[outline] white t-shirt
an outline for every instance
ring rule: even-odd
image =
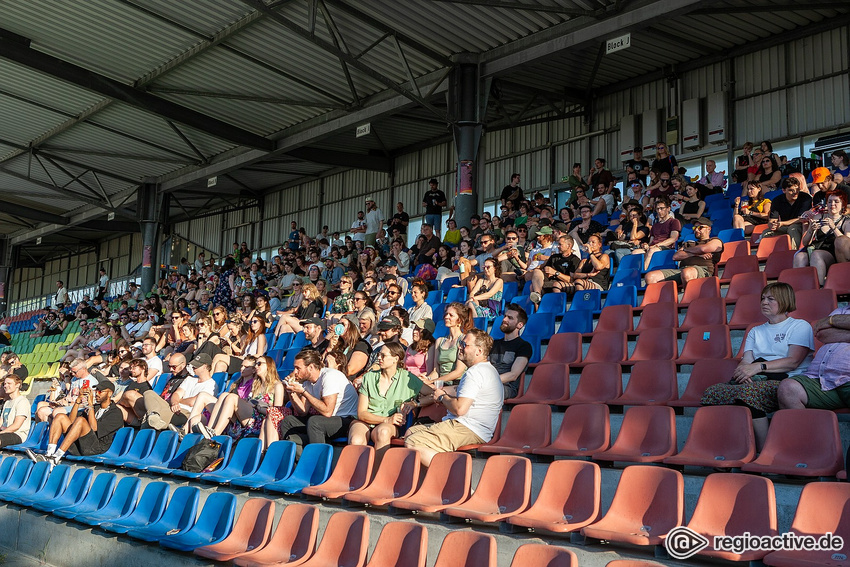
[[[20,395],[13,400],[7,400],[2,407],[2,426],[5,428],[10,427],[18,416],[25,416],[25,420],[19,429],[14,432],[24,442],[29,432],[31,421],[31,406],[29,401],[24,395]]]
[[[378,208],[367,212],[365,217],[367,226],[366,234],[372,234],[377,233],[380,227],[380,224],[384,221],[384,217],[381,210]]]
[[[444,420],[451,419],[456,419],[486,442],[492,439],[504,401],[504,390],[498,371],[488,360],[476,364],[466,370],[459,383],[457,390],[457,397],[470,398],[474,400],[467,413],[463,416],[458,417],[449,412]]]
[[[795,345],[802,346],[810,350],[803,361],[795,370],[788,372],[789,376],[799,375],[805,373],[813,357],[814,343],[813,331],[811,326],[807,321],[788,317],[784,322],[776,324],[765,323],[753,328],[748,335],[745,344],[745,351],[752,351],[755,359],[762,358],[769,361],[786,357],[790,346]]]
[[[202,382],[195,376],[187,376],[181,384],[179,389],[183,391],[182,399],[189,398],[196,396],[200,393],[205,392],[211,395],[215,395],[216,382],[211,379]],[[188,412],[191,411],[192,406],[181,403],[180,408]]]
[[[328,368],[323,368],[320,373],[319,379],[314,383],[304,382],[304,388],[314,397],[320,399],[337,393],[336,403],[332,415],[342,417],[357,415],[358,394],[344,374],[340,371]]]
[[[103,288],[106,287],[107,283],[108,283],[109,279],[107,275],[102,275],[99,279],[99,287]]]
[[[352,230],[367,226],[367,220],[355,220],[351,225]],[[352,241],[365,241],[365,232],[352,232]]]
[[[152,368],[156,369],[156,373],[154,378],[163,372],[163,364],[161,359],[158,356],[154,355],[151,357],[145,359],[149,370]]]

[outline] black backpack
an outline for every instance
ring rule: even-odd
[[[222,444],[215,441],[206,439],[201,439],[187,451],[186,455],[181,465],[181,469],[190,472],[202,472],[217,459]]]

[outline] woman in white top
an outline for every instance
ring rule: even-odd
[[[407,310],[410,318],[411,324],[421,319],[433,319],[433,314],[431,306],[425,303],[429,292],[427,285],[422,282],[418,282],[411,286],[411,297],[415,305]]]
[[[245,355],[261,356],[265,355],[268,347],[265,335],[266,325],[265,318],[258,316],[252,316],[249,321],[249,331],[238,336],[222,337],[230,343],[232,355],[222,354],[217,354],[213,360],[212,373],[225,372],[232,374],[239,371],[242,365],[242,360]]]
[[[26,440],[29,431],[31,420],[31,410],[29,400],[19,392],[23,381],[15,374],[8,374],[3,381],[3,388],[5,395],[8,399],[2,406],[2,425],[0,425],[0,448],[20,443]]]

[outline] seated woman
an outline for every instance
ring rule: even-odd
[[[747,197],[743,199],[738,196],[734,201],[734,205],[733,228],[742,228],[747,236],[753,233],[755,226],[767,223],[770,215],[771,201],[765,198],[764,194],[764,190],[761,184],[757,182],[750,182],[747,187]]]
[[[761,311],[769,321],[750,330],[746,338],[744,355],[730,382],[714,385],[706,389],[701,400],[702,405],[742,405],[751,409],[757,452],[762,449],[768,430],[767,414],[778,410],[777,391],[780,381],[790,376],[805,373],[812,358],[814,339],[812,326],[806,321],[789,317],[788,313],[796,309],[794,289],[787,284],[777,282],[768,284],[761,292]]]
[[[407,349],[405,355],[405,368],[410,372],[419,377],[425,377],[433,371],[434,357],[434,350],[435,340],[432,334],[435,329],[435,323],[430,319],[419,319],[413,323],[413,338],[410,345]]]
[[[36,407],[35,417],[37,422],[43,421],[47,421],[52,414],[55,407],[65,403],[60,401],[70,394],[73,376],[70,370],[70,363],[64,362],[59,366],[58,376],[52,378],[52,383],[47,392],[45,400],[38,403]]]
[[[353,280],[350,275],[344,275],[339,282],[339,294],[333,301],[331,305],[329,319],[332,321],[337,321],[345,314],[355,312],[353,285]]]
[[[174,345],[173,350],[164,359],[167,363],[172,354],[180,353],[184,355],[188,361],[194,356],[194,352],[198,344],[198,338],[199,328],[197,324],[191,322],[187,322],[182,326],[180,334],[182,339]]]
[[[685,182],[684,191],[681,206],[679,210],[679,214],[684,224],[689,224],[699,217],[703,216],[706,207],[705,202],[701,199],[699,189],[692,183]]]
[[[49,311],[45,318],[39,320],[35,327],[35,332],[30,334],[30,338],[48,336],[61,335],[67,325],[67,322],[64,317],[58,316],[54,311]]]
[[[610,284],[610,257],[602,251],[602,238],[598,235],[594,234],[589,237],[587,242],[584,247],[589,256],[581,261],[576,269],[575,273],[571,274],[573,284],[578,291],[592,289],[607,290]]]
[[[212,373],[225,372],[232,374],[238,371],[242,364],[242,360],[246,355],[264,356],[267,350],[267,343],[265,335],[265,319],[254,317],[249,320],[250,327],[249,331],[236,337],[230,337],[231,355],[219,354],[213,360]]]
[[[803,247],[794,255],[794,267],[815,266],[820,284],[824,284],[827,271],[831,265],[836,262],[835,249],[835,242],[836,238],[850,234],[850,217],[843,214],[847,207],[847,197],[843,191],[837,190],[827,191],[826,198],[826,211],[819,215],[814,214],[809,217],[806,231],[803,235],[802,240]]]
[[[321,317],[324,309],[324,304],[315,285],[311,284],[303,284],[302,289],[302,299],[300,304],[293,310],[288,310],[280,314],[279,321],[275,331],[275,337],[285,333],[296,333],[302,330],[300,321],[314,317]]]
[[[414,323],[419,320],[426,319],[433,319],[432,307],[426,303],[429,291],[427,284],[420,280],[415,282],[411,285],[410,292],[414,305],[408,311],[410,319]]]
[[[350,445],[367,445],[370,439],[374,444],[378,461],[389,446],[392,438],[398,436],[405,423],[407,414],[417,405],[413,400],[422,392],[431,393],[433,389],[423,384],[421,380],[404,368],[405,355],[404,348],[398,343],[389,343],[382,346],[377,358],[378,370],[366,372],[359,390],[357,419],[350,424],[348,436]]]
[[[501,265],[495,258],[489,258],[484,261],[483,272],[476,280],[469,294],[469,298],[466,304],[469,308],[474,309],[476,317],[485,317],[489,319],[495,318],[501,311],[501,301],[504,282],[501,278]]]
[[[449,333],[447,337],[440,337],[435,344],[433,369],[424,379],[429,386],[439,387],[446,383],[455,381],[460,379],[467,367],[458,357],[459,343],[465,334],[474,327],[473,321],[474,316],[470,309],[460,303],[451,303],[446,307],[443,320]]]
[[[346,367],[340,370],[352,381],[358,379],[364,372],[372,350],[368,342],[362,338],[359,328],[350,318],[346,317],[340,321],[328,336],[328,345],[327,352],[338,350],[346,356]]]

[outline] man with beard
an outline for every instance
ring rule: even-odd
[[[520,337],[520,333],[527,323],[528,317],[524,309],[518,305],[512,303],[507,306],[500,328],[504,334],[504,338],[495,340],[488,359],[498,372],[503,386],[505,399],[517,397],[520,382],[519,378],[525,373],[532,354],[532,345]]]

